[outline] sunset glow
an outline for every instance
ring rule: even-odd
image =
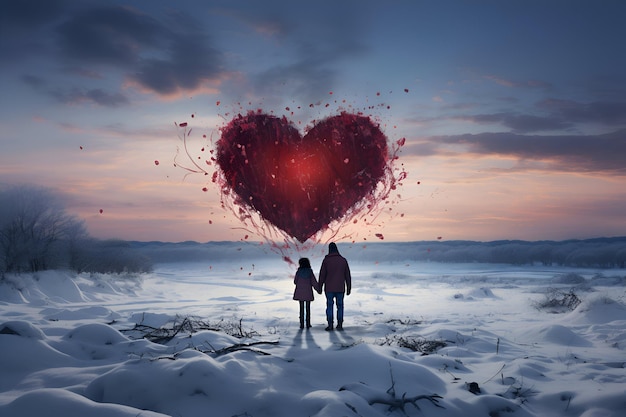
[[[391,144],[405,137],[396,167],[409,173],[376,214],[342,226],[343,240],[384,241],[444,240],[554,240],[626,235],[626,55],[624,51],[626,2],[561,1],[523,1],[476,3],[459,1],[428,2],[400,1],[392,6],[376,1],[316,2],[308,3],[228,1],[73,2],[28,0],[0,5],[0,76],[0,188],[25,183],[49,187],[64,193],[68,211],[85,220],[89,233],[98,238],[173,241],[261,240],[252,230],[242,230],[238,217],[224,207],[220,186],[210,180],[217,167],[211,158],[224,127],[239,114],[254,110],[290,120],[303,136],[315,123],[344,111],[365,116],[376,122]],[[191,159],[207,171],[194,174],[180,168]],[[182,122],[190,130],[187,155],[180,137]],[[292,165],[301,168],[315,159]]]

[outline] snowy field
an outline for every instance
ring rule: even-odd
[[[58,271],[6,277],[0,286],[0,416],[128,417],[169,415],[178,417],[409,416],[453,417],[557,416],[618,417],[626,416],[626,271],[454,264],[353,263],[353,292],[345,301],[345,331],[325,332],[324,297],[318,296],[312,305],[313,329],[299,330],[297,302],[292,300],[294,269],[283,262],[231,262],[157,264],[153,273],[140,276],[79,275]],[[573,310],[538,309],[537,305],[548,300],[549,288],[568,295],[572,289],[582,302]]]

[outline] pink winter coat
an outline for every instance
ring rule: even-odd
[[[323,287],[325,292],[337,292],[344,293],[347,289],[347,294],[349,295],[351,291],[351,275],[347,260],[337,252],[326,255],[322,263],[319,275],[319,293]]]
[[[310,268],[298,268],[295,275],[294,280],[295,287],[293,299],[300,301],[313,301],[314,297],[313,290],[318,290],[318,283],[312,269]]]

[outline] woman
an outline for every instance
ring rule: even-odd
[[[300,321],[300,328],[303,329],[306,321],[306,327],[311,328],[310,313],[310,303],[314,300],[313,289],[318,290],[318,283],[312,269],[308,258],[301,258],[299,261],[299,267],[294,278],[295,289],[293,299],[299,301],[300,313],[299,317]]]

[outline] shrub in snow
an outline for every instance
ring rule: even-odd
[[[426,339],[420,336],[387,335],[384,339],[379,341],[378,344],[382,346],[386,345],[389,346],[393,346],[393,345],[408,349],[415,352],[419,352],[425,355],[433,353],[442,348],[447,346],[446,342],[442,340],[432,340]]]
[[[575,310],[581,302],[581,300],[574,291],[575,290],[564,291],[554,288],[548,288],[547,292],[543,300],[534,302],[533,305],[537,310],[549,310],[550,312],[557,313]]]

